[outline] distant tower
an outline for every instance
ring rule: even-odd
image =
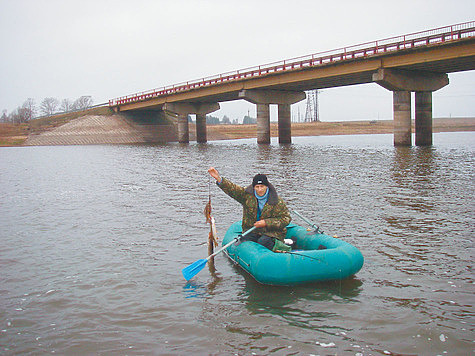
[[[306,91],[307,97],[307,102],[305,118],[305,122],[311,122],[320,121],[319,115],[318,98],[318,90],[309,90],[311,91]]]
[[[297,114],[294,114],[292,118],[292,121],[295,122],[301,122],[301,119],[300,106],[297,106]]]

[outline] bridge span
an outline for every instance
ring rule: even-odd
[[[189,143],[188,114],[196,114],[196,136],[198,142],[207,142],[206,114],[218,110],[220,102],[244,99],[257,105],[257,142],[261,144],[270,143],[270,125],[269,104],[278,104],[278,130],[280,143],[291,143],[290,105],[305,99],[307,90],[370,83],[376,83],[393,92],[394,145],[412,145],[411,112],[411,92],[415,92],[415,145],[432,145],[432,92],[449,84],[448,73],[475,70],[475,21],[463,23],[356,45],[225,73],[112,99],[108,105],[118,112],[137,111],[165,111],[176,115],[178,142]]]

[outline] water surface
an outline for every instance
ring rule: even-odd
[[[474,341],[473,282],[475,133],[446,133],[434,135],[434,147],[393,148],[391,135],[372,135],[294,138],[293,145],[256,146],[255,140],[218,141],[205,144],[125,145],[0,148],[0,350],[2,354],[186,354],[340,354],[369,355],[392,354],[472,354]],[[294,287],[272,287],[260,285],[221,255],[216,258],[217,275],[212,276],[206,268],[188,284],[181,276],[181,269],[197,259],[205,257],[208,229],[202,212],[211,191],[214,214],[221,237],[232,222],[240,219],[241,207],[210,182],[206,170],[211,164],[236,183],[247,186],[256,172],[266,173],[288,205],[302,213],[331,235],[336,235],[358,247],[366,258],[364,267],[355,277],[345,280]]]

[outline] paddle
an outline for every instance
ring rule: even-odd
[[[183,269],[182,272],[183,275],[186,280],[190,280],[192,278],[202,270],[208,261],[208,260],[227,248],[237,241],[251,232],[257,228],[253,227],[241,235],[235,238],[230,242],[217,251],[210,255],[205,259],[201,259],[196,261]]]
[[[303,220],[312,227],[314,228],[316,233],[324,234],[323,233],[323,232],[317,225],[313,223],[309,220],[304,217],[299,213],[295,210],[293,210],[291,211]]]

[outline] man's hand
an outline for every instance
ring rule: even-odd
[[[266,223],[266,221],[264,220],[258,220],[260,221],[256,221],[254,224],[255,227],[259,228],[263,228],[267,226]]]
[[[209,174],[214,178],[215,178],[218,183],[222,182],[221,181],[221,177],[219,173],[214,167],[210,167],[208,170]]]

